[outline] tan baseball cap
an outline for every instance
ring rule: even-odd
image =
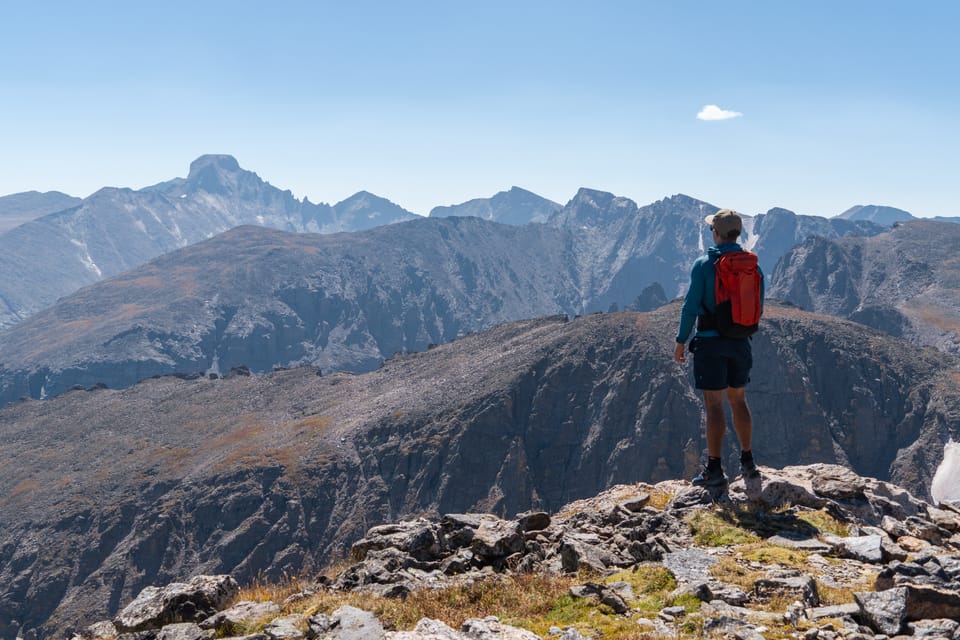
[[[728,209],[722,209],[716,213],[705,218],[705,222],[710,226],[717,231],[721,238],[725,238],[732,231],[742,232],[742,220],[740,216],[736,211]]]

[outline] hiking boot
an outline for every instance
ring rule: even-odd
[[[715,488],[722,487],[727,485],[727,480],[722,469],[717,469],[713,470],[707,467],[691,480],[691,485],[708,488]]]
[[[752,479],[759,478],[761,474],[752,458],[745,461],[741,459],[740,466],[740,473],[743,479]]]

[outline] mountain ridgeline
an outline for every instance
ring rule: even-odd
[[[422,218],[350,233],[303,234],[246,226],[171,252],[71,295],[0,334],[0,404],[22,397],[49,398],[77,385],[123,387],[153,375],[168,373],[221,373],[241,364],[258,373],[281,367],[311,364],[324,370],[369,371],[395,352],[420,350],[502,322],[556,313],[577,314],[613,309],[648,310],[685,291],[690,265],[709,241],[703,219],[717,207],[680,194],[640,208],[632,200],[582,188],[568,204],[552,213],[548,222],[513,225],[454,215]],[[879,233],[886,228],[872,223],[799,216],[782,209],[749,219],[744,241],[762,254],[765,269],[777,256],[811,234],[833,237]],[[256,192],[263,184],[251,173],[228,171],[234,166],[227,159],[196,161],[188,179],[125,195],[139,200],[151,194],[165,202],[179,200],[162,194],[196,194],[180,199],[188,203],[217,197],[210,194]],[[506,216],[507,204],[550,210],[549,201],[531,199],[532,194],[514,189],[492,209]],[[270,210],[304,210],[288,193],[267,191],[284,203]],[[369,210],[372,196],[360,193],[344,211]],[[104,226],[101,244],[115,245],[108,231]],[[67,260],[54,266],[76,272]]]
[[[105,187],[70,208],[35,219],[0,235],[0,327],[9,326],[54,303],[59,298],[84,286],[141,265],[160,255],[206,239],[240,225],[253,224],[282,230],[324,233],[362,229],[417,217],[394,204],[363,191],[336,205],[315,204],[266,183],[253,172],[243,170],[231,156],[206,155],[192,162],[187,179],[179,178],[138,190]]]
[[[16,626],[52,635],[110,616],[148,585],[162,584],[200,573],[230,573],[240,581],[306,574],[345,552],[373,525],[416,515],[478,511],[510,516],[529,509],[552,510],[616,484],[692,477],[701,456],[701,404],[688,379],[689,372],[669,359],[677,303],[652,312],[591,314],[570,320],[557,316],[508,323],[423,352],[395,357],[371,373],[323,375],[308,367],[255,376],[232,374],[220,379],[161,377],[121,390],[73,391],[53,400],[16,402],[0,411],[0,582],[0,636]],[[754,338],[756,364],[751,389],[758,461],[773,467],[820,462],[839,463],[862,475],[891,481],[924,497],[947,438],[960,439],[960,403],[954,359],[848,322],[771,304],[763,331]],[[252,264],[239,264],[237,277],[260,278]],[[737,453],[727,438],[726,468],[735,469]]]

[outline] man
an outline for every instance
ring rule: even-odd
[[[686,363],[685,344],[697,321],[698,329],[690,346],[690,352],[694,354],[694,369],[695,387],[702,391],[706,415],[706,433],[708,456],[706,467],[690,481],[695,485],[714,488],[726,486],[727,482],[721,463],[722,447],[726,426],[723,403],[725,396],[730,405],[734,428],[741,446],[740,471],[744,478],[756,478],[760,475],[752,456],[752,418],[746,399],[746,387],[752,365],[751,343],[749,338],[723,338],[716,329],[715,261],[723,253],[743,250],[737,241],[742,231],[742,219],[735,211],[723,209],[705,219],[713,234],[714,246],[708,249],[707,254],[697,259],[692,268],[689,288],[685,297],[676,339],[674,358],[677,363]],[[763,280],[760,285],[762,305]]]

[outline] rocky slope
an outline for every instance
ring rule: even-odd
[[[482,511],[508,516],[530,509],[552,511],[618,483],[653,482],[693,476],[701,453],[701,409],[684,370],[669,360],[677,308],[675,304],[648,314],[593,314],[570,321],[557,317],[511,323],[423,352],[391,359],[379,370],[363,375],[320,376],[304,367],[260,376],[230,375],[225,379],[162,377],[122,390],[74,391],[52,401],[20,401],[0,411],[0,611],[0,636],[17,625],[49,631],[110,616],[147,586],[199,573],[231,573],[240,581],[314,569],[345,552],[371,526],[415,515]],[[842,464],[862,475],[893,481],[924,497],[946,441],[960,438],[960,402],[955,361],[836,319],[773,307],[762,333],[755,338],[756,362],[750,398],[756,425],[757,460],[772,467],[821,462]],[[736,453],[728,442],[727,465],[732,470]]]
[[[722,507],[715,507],[706,491],[675,480],[653,485],[620,485],[591,498],[564,506],[558,513],[528,512],[511,521],[487,514],[448,514],[437,520],[419,519],[375,527],[351,548],[353,565],[280,601],[239,601],[237,581],[227,575],[195,577],[188,582],[146,589],[114,618],[93,625],[75,639],[115,638],[121,632],[195,640],[259,629],[265,639],[532,640],[545,636],[576,640],[592,637],[644,637],[823,638],[958,638],[960,629],[960,510],[930,506],[896,487],[833,465],[811,465],[777,470],[766,469],[763,479],[735,482]],[[483,603],[462,599],[464,609],[445,616],[459,631],[436,619],[401,622],[402,603],[389,606],[386,601],[414,594],[406,608],[432,600],[456,599],[461,592],[481,594],[483,587],[494,596]],[[543,602],[534,615],[510,607],[523,597]],[[336,597],[350,591],[366,594],[362,600]],[[553,587],[554,595],[529,593]],[[490,615],[508,616],[513,627]],[[339,603],[357,601],[367,610]]]
[[[960,224],[923,220],[899,224],[885,233],[867,238],[848,238],[833,240],[813,237],[786,255],[772,276],[768,296],[792,302],[803,308],[851,319],[921,344],[935,346],[947,352],[960,353],[960,261],[957,257],[957,247],[960,240]]]
[[[208,238],[240,225],[251,224],[290,231],[329,232],[362,229],[417,217],[386,201],[364,192],[336,205],[314,204],[264,182],[255,173],[241,169],[235,158],[208,154],[191,163],[189,175],[140,190],[103,188],[72,208],[34,220],[0,236],[0,328],[14,324],[81,287],[132,268],[162,254]]]
[[[79,204],[81,199],[56,191],[45,192],[29,191],[0,197],[0,234],[5,232],[17,226],[42,216],[67,209]]]

